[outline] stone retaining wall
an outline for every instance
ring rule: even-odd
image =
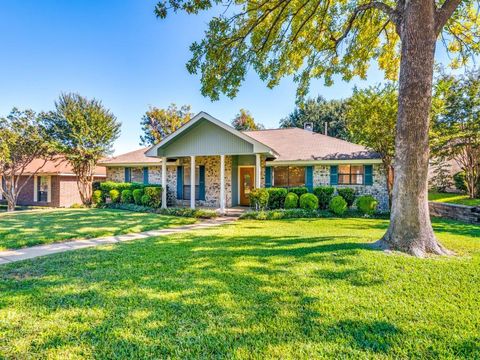
[[[434,217],[440,217],[450,219],[457,220],[474,224],[480,225],[480,207],[474,207],[463,205],[445,203],[433,202],[429,202],[430,215]]]

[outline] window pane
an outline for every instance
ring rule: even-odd
[[[305,186],[305,168],[303,167],[289,167],[289,186],[292,187]]]
[[[352,174],[351,178],[352,180],[352,184],[356,184],[359,185],[363,184],[363,174]]]
[[[350,184],[350,175],[348,174],[340,174],[338,177],[338,183],[341,184]]]
[[[274,186],[279,187],[287,187],[288,185],[288,167],[275,167],[274,170]]]
[[[38,191],[37,200],[41,202],[46,202],[48,198],[48,178],[45,176],[41,176],[37,178],[37,183]]]
[[[190,166],[184,166],[184,185],[190,185],[191,183],[190,178],[191,180],[190,174],[191,176],[191,170]],[[195,171],[195,184],[198,185],[199,183],[199,166],[196,166]]]
[[[351,173],[354,174],[363,174],[364,170],[364,169],[363,165],[354,165],[356,166],[351,166]]]
[[[339,165],[338,168],[338,173],[341,174],[349,174],[350,172],[350,165]]]

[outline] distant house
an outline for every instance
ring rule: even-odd
[[[20,192],[17,205],[31,205],[55,207],[68,207],[77,203],[81,203],[81,200],[77,185],[77,179],[71,167],[63,157],[59,157],[54,160],[46,162],[44,166],[33,176],[28,177],[44,164],[44,160],[38,159],[29,164],[25,170],[24,175],[19,179],[22,185],[26,180],[27,183]],[[95,181],[104,181],[106,177],[104,167],[97,167],[95,171]],[[0,178],[1,183],[4,184],[4,180]],[[0,200],[2,200],[2,196],[0,192]]]
[[[296,128],[240,132],[202,111],[189,122],[155,146],[134,151],[105,160],[98,164],[106,167],[107,180],[119,182],[137,182],[163,184],[167,189],[163,204],[174,205],[207,206],[223,208],[249,204],[248,194],[254,187],[293,187],[304,186],[311,190],[316,186],[325,185],[355,188],[358,194],[371,194],[379,200],[381,209],[388,209],[388,196],[385,177],[380,156],[362,146],[307,130]]]

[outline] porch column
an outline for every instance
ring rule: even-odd
[[[261,159],[260,154],[256,154],[256,164],[255,171],[256,169],[255,180],[255,186],[256,188],[260,188],[261,184]]]
[[[223,215],[225,212],[225,155],[220,155],[220,211]]]
[[[162,200],[161,207],[165,209],[166,207],[167,209],[167,159],[166,157],[162,157],[162,169],[161,176],[162,196]]]
[[[190,191],[191,195],[190,204],[191,209],[195,209],[195,185],[196,187],[195,180],[195,156],[191,156],[191,173],[190,177],[191,187]]]

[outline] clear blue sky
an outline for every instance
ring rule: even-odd
[[[176,15],[164,20],[157,20],[153,13],[155,0],[0,0],[0,116],[7,115],[12,107],[29,108],[39,111],[52,109],[54,101],[61,92],[77,92],[84,96],[99,98],[113,112],[122,123],[122,134],[115,144],[116,154],[139,148],[140,118],[150,105],[166,107],[173,102],[178,105],[191,104],[193,112],[205,111],[225,122],[230,122],[241,107],[251,111],[256,120],[271,128],[277,127],[279,120],[294,109],[296,85],[289,79],[285,79],[275,90],[268,90],[255,73],[249,75],[236,99],[223,98],[219,101],[212,102],[200,94],[199,78],[188,73],[184,65],[190,57],[188,48],[193,41],[201,39],[209,17],[207,13],[199,16]],[[368,81],[357,80],[347,83],[337,80],[333,87],[324,88],[321,81],[313,82],[310,93],[313,97],[320,94],[328,99],[349,97],[354,85],[362,87],[382,81],[384,74],[373,68],[369,73]]]

